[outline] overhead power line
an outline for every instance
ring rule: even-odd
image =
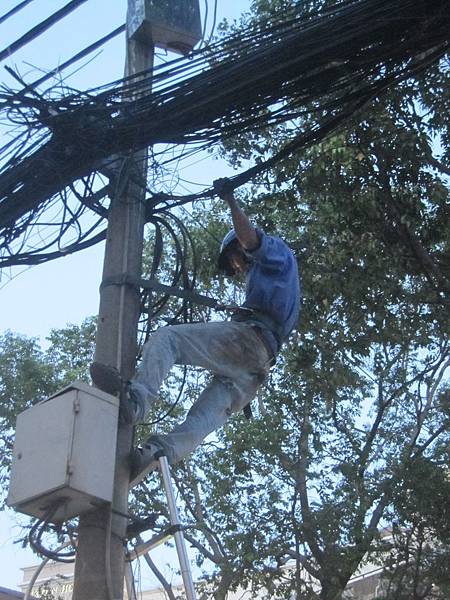
[[[87,0],[72,0],[68,4],[31,29],[17,40],[0,52],[0,61],[9,57],[18,50],[30,42],[78,7]]]
[[[439,60],[449,48],[450,13],[446,0],[358,0],[337,4],[316,15],[306,17],[300,13],[290,12],[288,20],[249,28],[185,59],[178,59],[154,69],[153,92],[149,92],[149,75],[142,74],[82,93],[69,92],[51,100],[35,94],[0,93],[0,101],[8,118],[23,122],[23,134],[3,148],[4,165],[0,172],[0,248],[7,250],[8,264],[18,256],[12,245],[44,214],[46,205],[59,194],[62,202],[66,201],[65,190],[88,175],[100,171],[117,157],[156,143],[180,145],[169,159],[173,161],[197,148],[207,148],[224,139],[294,120],[297,129],[292,128],[292,139],[281,151],[233,179],[239,186],[295,151],[322,140],[374,97]],[[213,195],[210,189],[184,198],[162,195],[166,208]],[[89,205],[90,193],[86,193],[83,200]]]
[[[22,94],[30,89],[37,88],[45,82],[66,69],[75,63],[93,52],[105,44],[125,31],[126,26],[123,24],[108,34],[82,50],[60,65],[59,65],[43,76],[29,84],[21,93]]]
[[[9,11],[0,17],[0,24],[1,24],[25,7],[31,2],[34,0],[24,0],[14,7]]]

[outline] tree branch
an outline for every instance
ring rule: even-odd
[[[309,432],[310,424],[308,399],[305,400],[304,414],[299,443],[299,459],[297,467],[297,474],[296,483],[299,494],[303,526],[304,536],[310,548],[313,555],[320,564],[323,560],[324,554],[320,548],[316,540],[317,530],[315,522],[309,506],[307,483],[307,474],[309,451]]]
[[[443,274],[432,259],[417,237],[403,221],[395,200],[393,196],[385,161],[380,151],[377,158],[379,170],[379,175],[384,196],[380,196],[388,214],[395,222],[398,229],[399,235],[407,245],[411,248],[425,275],[432,286],[437,288],[441,293],[448,295],[450,292],[450,282]]]
[[[435,169],[448,176],[450,176],[450,168],[445,165],[433,156],[430,150],[430,154],[427,157],[429,162]]]
[[[156,566],[150,557],[148,553],[144,554],[144,558],[152,572],[161,584],[167,595],[170,600],[176,600],[175,596],[170,585]],[[139,534],[135,537],[140,544],[144,543],[143,539]]]

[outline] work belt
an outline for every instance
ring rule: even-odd
[[[237,321],[246,321],[255,323],[255,327],[259,327],[262,333],[260,336],[261,340],[265,345],[270,347],[270,354],[274,354],[268,337],[263,337],[265,332],[269,332],[275,339],[277,345],[276,352],[280,349],[284,337],[282,327],[278,322],[265,312],[258,309],[246,306],[240,307],[221,304],[218,300],[197,293],[190,289],[182,289],[172,286],[162,284],[153,279],[147,280],[134,278],[125,273],[123,273],[104,278],[100,287],[103,288],[113,285],[124,286],[129,286],[139,291],[141,288],[173,296],[218,310],[231,311],[233,314],[231,319]]]
[[[256,334],[263,345],[267,349],[268,354],[271,358],[270,366],[273,366],[275,364],[276,356],[274,350],[266,336],[264,330],[255,323],[253,328]]]
[[[262,342],[268,350],[270,355],[275,359],[276,355],[281,347],[283,335],[282,334],[282,328],[279,323],[266,313],[262,311],[248,307],[243,307],[243,310],[237,309],[232,316],[231,320],[236,321],[254,323],[255,327],[255,331]],[[275,352],[269,340],[270,335],[274,338],[277,347]]]

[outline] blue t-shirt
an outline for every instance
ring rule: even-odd
[[[278,343],[270,343],[276,353],[279,346],[288,336],[297,323],[299,317],[301,301],[301,285],[296,260],[291,250],[284,241],[277,237],[266,235],[260,229],[256,229],[260,240],[260,247],[248,253],[253,257],[253,262],[246,274],[246,299],[242,306],[254,309],[269,316],[277,324],[277,332],[272,330]],[[266,322],[261,321],[262,329],[270,329]],[[254,321],[253,317],[249,316],[246,320]]]

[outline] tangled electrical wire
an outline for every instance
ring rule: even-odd
[[[313,15],[303,15],[300,3],[285,14],[282,22],[266,21],[195,53],[188,59],[181,58],[157,67],[153,73],[141,74],[81,93],[68,89],[59,97],[51,90],[45,95],[23,83],[22,91],[3,90],[0,94],[0,109],[7,122],[16,126],[20,132],[0,148],[0,266],[35,264],[85,248],[104,238],[103,222],[107,213],[107,199],[111,189],[103,174],[119,159],[152,144],[174,144],[176,159],[242,133],[255,132],[280,123],[291,122],[292,138],[281,151],[232,179],[235,186],[241,185],[293,152],[323,139],[374,97],[440,59],[449,48],[450,13],[446,0],[344,0]],[[210,188],[184,197],[165,197],[163,205],[168,208],[213,195]],[[155,149],[153,168],[175,158]],[[149,205],[157,209],[158,194],[149,190]],[[95,224],[84,216],[93,212],[96,216]]]
[[[55,524],[52,522],[56,513],[64,503],[66,499],[60,499],[47,510],[42,519],[36,520],[30,530],[28,537],[29,542],[32,549],[39,554],[53,560],[60,562],[70,563],[75,561],[76,549],[76,529],[72,527],[70,523],[65,523]],[[45,546],[42,537],[51,530],[51,534],[56,534],[60,541],[63,536],[69,538],[63,545],[65,547],[69,546],[73,549],[65,550],[53,550]]]
[[[176,215],[168,209],[160,209],[152,213],[148,220],[153,229],[150,243],[151,249],[151,258],[148,265],[144,267],[144,276],[149,282],[162,280],[167,281],[168,287],[186,290],[194,290],[196,285],[198,262],[194,243],[187,226],[180,217]],[[144,287],[141,291],[141,317],[139,325],[140,348],[142,347],[162,319],[166,325],[181,322],[192,322],[194,309],[192,302],[184,298],[177,302],[169,292],[158,292],[150,288]],[[146,425],[153,426],[165,420],[175,409],[183,395],[187,378],[187,369],[185,365],[175,400],[171,401],[170,406],[160,415]],[[170,271],[164,268],[166,258],[170,263]]]
[[[178,287],[194,290],[196,282],[196,271],[198,262],[196,256],[194,242],[186,226],[181,219],[168,209],[162,209],[153,213],[149,220],[154,229],[152,258],[148,267],[146,277],[150,280],[156,279],[158,272],[163,266],[163,247],[171,256],[171,277],[169,285],[173,287]],[[144,289],[141,298],[141,314],[146,316],[141,322],[142,343],[145,343],[151,333],[150,322],[155,328],[155,321],[163,314],[172,298],[170,294],[157,294],[150,289]],[[187,300],[182,300],[181,305],[172,310],[169,318],[165,319],[167,324],[177,323],[180,318],[185,322],[190,322],[192,313],[192,308]],[[167,275],[159,275],[159,279],[163,278],[167,281]]]

